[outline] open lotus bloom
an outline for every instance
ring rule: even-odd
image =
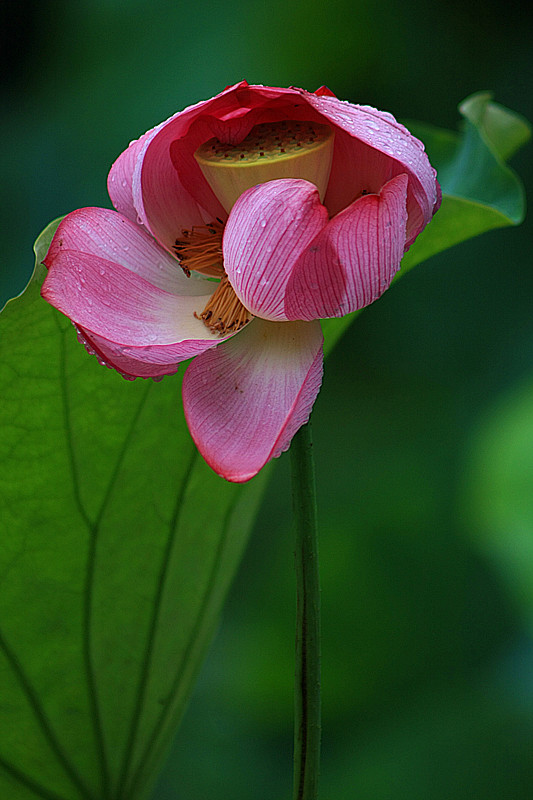
[[[243,81],[208,100],[181,111],[132,143],[112,166],[107,185],[115,209],[84,208],[71,213],[60,224],[44,262],[49,270],[41,291],[44,297],[74,322],[87,349],[126,377],[159,377],[176,372],[179,362],[194,356],[183,377],[183,401],[187,422],[194,441],[208,464],[227,480],[248,481],[271,459],[287,449],[294,434],[308,419],[322,380],[322,335],[319,319],[341,316],[372,303],[388,288],[404,253],[433,216],[440,202],[439,186],[422,144],[389,114],[336,99],[328,90],[309,91],[249,85]]]

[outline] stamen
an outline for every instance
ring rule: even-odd
[[[176,239],[174,249],[185,274],[189,277],[192,270],[211,277],[222,277],[224,273],[222,250],[222,238],[224,226],[221,220],[217,219],[216,221],[207,225],[195,226],[190,230],[182,229],[181,238]]]
[[[192,270],[207,276],[221,279],[218,285],[201,314],[195,314],[196,318],[202,320],[211,331],[223,335],[237,331],[253,318],[237,297],[228,279],[223,266],[222,239],[225,224],[218,218],[215,222],[200,226],[194,226],[191,230],[183,229],[180,238],[176,240],[174,247],[182,269],[189,278]]]
[[[204,323],[211,331],[224,335],[238,331],[248,322],[252,319],[252,316],[237,297],[225,273],[217,288],[200,315],[194,314],[198,319],[202,319]]]

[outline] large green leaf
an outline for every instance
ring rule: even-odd
[[[185,425],[180,402],[180,379],[128,382],[98,364],[77,341],[71,323],[40,299],[40,263],[54,229],[49,227],[37,243],[37,270],[24,295],[8,303],[1,317],[0,381],[2,386],[0,458],[1,525],[0,574],[0,797],[12,800],[145,797],[176,726],[217,619],[228,584],[239,560],[265,479],[264,474],[244,487],[232,485],[215,476],[196,452]]]
[[[459,243],[495,228],[522,223],[525,212],[524,190],[520,180],[505,162],[519,148],[529,140],[531,128],[521,116],[492,101],[490,93],[482,92],[471,96],[460,104],[459,109],[464,119],[460,132],[456,133],[429,125],[413,122],[406,123],[410,130],[423,141],[432,164],[436,168],[443,195],[441,208],[431,222],[419,236],[404,257],[397,279],[404,275],[414,266]],[[323,321],[323,329],[328,338],[327,346],[331,348],[359,312],[340,319]]]

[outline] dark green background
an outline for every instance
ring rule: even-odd
[[[493,232],[420,265],[356,321],[329,361],[314,417],[320,512],[324,620],[324,720],[323,799],[372,800],[525,800],[532,796],[533,693],[532,596],[533,574],[533,508],[529,497],[533,474],[533,322],[532,228],[527,220],[521,228]],[[31,243],[49,220],[82,205],[109,205],[104,182],[110,165],[128,142],[177,110],[240,80],[313,89],[325,83],[341,97],[453,129],[458,121],[456,104],[474,90],[493,89],[497,100],[533,119],[531,31],[516,7],[505,2],[428,4],[419,0],[245,3],[200,1],[193,4],[147,0],[25,1],[5,7],[3,24],[5,77],[2,87],[2,262],[0,292],[3,299],[22,290],[33,266]],[[293,589],[288,458],[278,466],[220,630],[156,795],[158,799],[259,800],[291,796]],[[531,186],[531,148],[514,159],[514,166]],[[532,557],[517,560],[518,545]]]

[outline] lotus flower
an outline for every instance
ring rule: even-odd
[[[190,433],[207,463],[222,477],[238,483],[250,479],[271,459],[287,449],[296,431],[307,421],[321,384],[323,355],[320,319],[341,316],[372,303],[388,288],[404,253],[431,218],[440,201],[439,186],[422,144],[389,114],[336,99],[325,87],[317,92],[249,85],[243,81],[213,98],[183,110],[130,144],[112,166],[107,184],[115,210],[87,208],[72,212],[60,224],[44,262],[49,270],[41,292],[45,298],[74,322],[87,349],[126,377],[159,377],[176,372],[179,362],[194,356],[183,378],[183,404]]]

